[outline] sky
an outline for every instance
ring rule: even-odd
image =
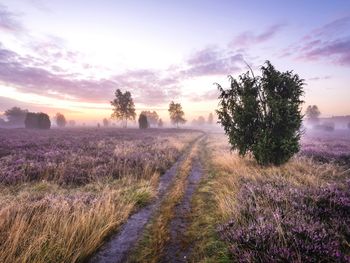
[[[167,108],[170,101],[181,102],[188,120],[214,112],[218,106],[216,82],[228,87],[228,75],[235,77],[247,71],[246,63],[251,65],[257,76],[261,67],[267,59],[281,71],[292,70],[305,80],[305,106],[317,104],[324,117],[350,114],[350,1],[315,1],[311,0],[283,1],[260,0],[230,1],[133,1],[101,0],[97,1],[31,0],[0,0],[0,113],[13,106],[19,106],[34,112],[43,111],[52,116],[57,112],[65,113],[67,119],[87,122],[95,122],[111,116],[111,103],[116,89],[127,90],[132,93],[137,111],[155,109],[164,120],[168,120]]]

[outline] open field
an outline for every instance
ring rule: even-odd
[[[133,211],[151,201],[157,193],[158,178],[179,156],[189,143],[199,136],[198,132],[175,130],[153,130],[83,129],[37,131],[19,130],[0,130],[0,150],[1,154],[0,165],[0,262],[69,262],[82,261],[100,246],[105,237],[121,225]]]
[[[139,129],[73,129],[41,131],[13,130],[0,130],[0,262],[108,262],[234,262],[348,262],[350,250],[350,177],[349,162],[350,136],[345,130],[332,133],[308,133],[303,137],[301,152],[286,164],[279,167],[261,167],[251,158],[239,158],[235,152],[231,152],[225,136],[221,133],[203,133],[199,131],[163,129],[140,130]]]

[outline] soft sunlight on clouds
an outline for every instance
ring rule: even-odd
[[[315,5],[304,5],[305,13],[281,13],[286,4],[276,3],[268,10],[263,8],[260,2],[255,3],[261,7],[256,11],[244,2],[201,3],[200,8],[193,3],[140,3],[136,6],[131,3],[118,4],[106,1],[88,3],[57,1],[47,2],[35,0],[21,1],[15,0],[4,4],[0,4],[0,32],[2,36],[0,44],[0,96],[3,103],[27,102],[28,107],[42,107],[46,110],[62,109],[86,119],[110,116],[110,102],[116,89],[129,90],[133,95],[137,109],[158,109],[164,119],[167,115],[167,105],[172,100],[182,102],[185,109],[194,116],[201,115],[214,111],[217,105],[217,92],[214,81],[226,86],[227,75],[235,76],[247,70],[246,62],[256,70],[268,59],[282,70],[294,70],[308,81],[306,103],[318,104],[325,115],[350,113],[350,107],[343,98],[350,97],[348,85],[350,76],[346,72],[350,65],[350,15],[338,15],[350,9],[350,5],[342,9],[336,5],[316,5],[321,11],[318,15]],[[297,28],[297,35],[290,33],[300,21],[306,25],[302,28]],[[331,101],[324,100],[322,93],[325,89]],[[309,24],[311,13],[313,18]]]

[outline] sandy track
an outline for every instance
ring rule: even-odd
[[[184,234],[189,226],[188,217],[191,211],[191,203],[192,197],[202,177],[203,173],[203,169],[198,156],[195,156],[192,162],[191,172],[188,178],[187,186],[182,200],[175,208],[174,212],[175,216],[170,224],[170,232],[171,236],[164,251],[164,256],[161,262],[188,262],[188,257],[191,251],[190,245],[186,241],[186,237]]]
[[[160,177],[158,189],[158,197],[154,202],[141,209],[130,217],[117,233],[111,236],[106,242],[88,262],[93,263],[114,263],[127,261],[129,254],[135,246],[140,238],[147,223],[148,223],[152,216],[160,205],[165,196],[167,191],[173,180],[177,172],[179,166],[188,156],[188,154],[197,142],[200,141],[201,137],[191,144],[189,148],[169,170],[165,174]],[[173,226],[175,229],[176,225]]]

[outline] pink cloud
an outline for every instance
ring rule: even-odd
[[[230,42],[229,46],[232,47],[244,47],[265,42],[269,40],[273,37],[284,27],[285,27],[285,24],[277,24],[270,27],[263,32],[259,34],[257,34],[251,31],[246,31],[237,36]]]
[[[209,47],[198,51],[192,54],[187,61],[188,68],[182,72],[184,76],[191,77],[203,76],[214,75],[226,75],[231,74],[240,70],[240,65],[244,62],[242,53],[234,53],[227,50],[223,50],[216,47]]]
[[[346,16],[335,20],[322,26],[312,31],[301,39],[297,44],[291,46],[283,51],[282,57],[285,56],[294,56],[299,59],[310,61],[327,60],[334,64],[344,66],[350,66],[350,16]]]

